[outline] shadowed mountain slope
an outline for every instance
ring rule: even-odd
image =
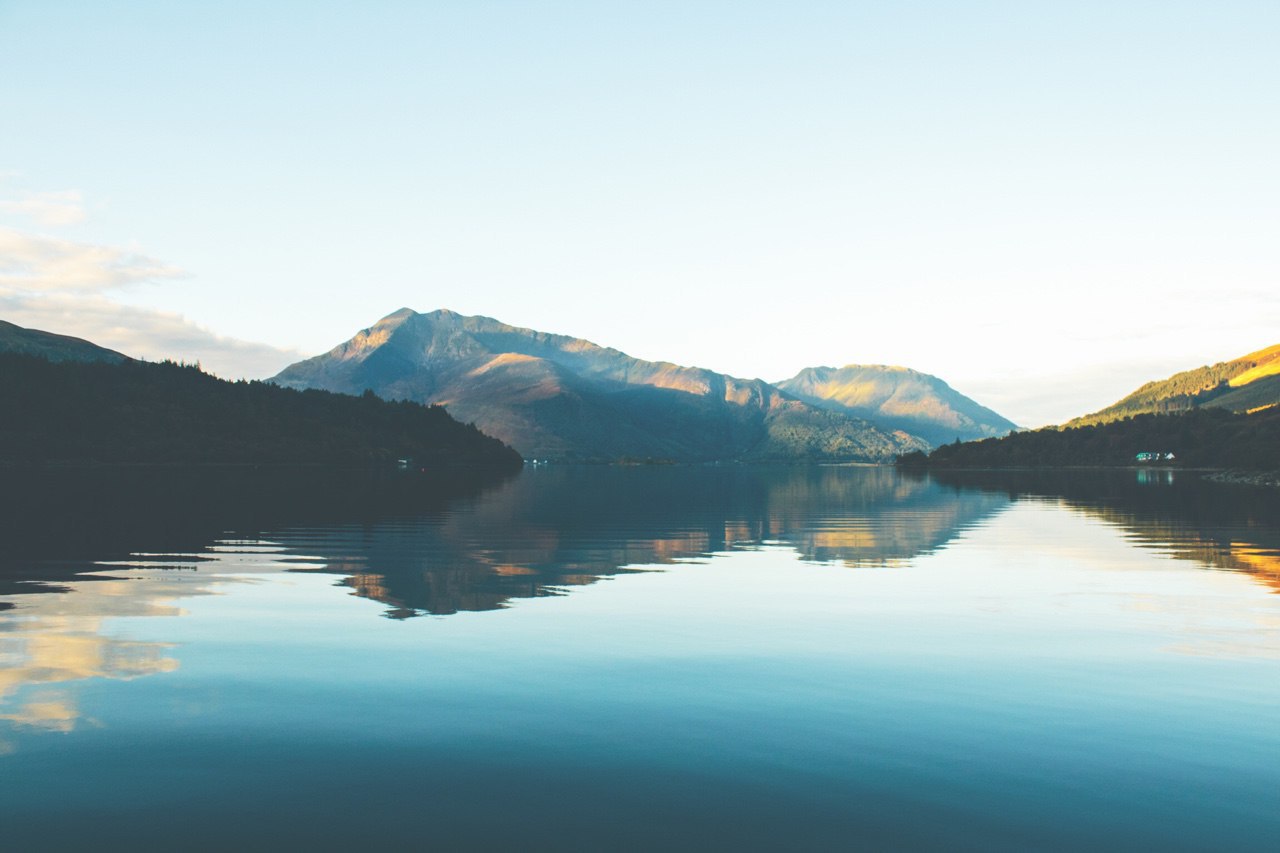
[[[54,362],[70,361],[119,363],[128,359],[123,354],[97,345],[83,339],[26,328],[4,321],[0,321],[0,353],[13,353],[21,355],[36,356]]]
[[[1065,426],[1080,426],[1110,422],[1140,414],[1178,412],[1208,406],[1239,412],[1254,411],[1280,403],[1280,345],[1276,345],[1233,360],[1182,372],[1163,380],[1149,382],[1116,403],[1097,412],[1069,421]]]
[[[919,436],[934,445],[1003,435],[1017,428],[1012,422],[953,389],[940,378],[903,367],[875,365],[848,365],[842,368],[822,367],[805,368],[793,378],[774,384],[784,391],[810,404],[868,419],[883,427],[900,430]]]
[[[874,425],[863,418],[810,406],[761,380],[743,380],[703,369],[641,360],[584,340],[511,326],[490,318],[463,316],[445,309],[423,314],[402,308],[328,353],[291,365],[273,379],[280,385],[358,394],[369,388],[384,398],[443,404],[458,419],[471,422],[521,451],[527,457],[585,461],[636,460],[704,461],[723,460],[883,460],[926,445],[919,437]]]

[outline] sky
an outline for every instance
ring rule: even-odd
[[[1025,427],[1055,423],[1109,404],[1145,381],[1280,343],[1280,3],[1268,2],[960,2],[513,2],[211,3],[0,0],[0,320],[90,339],[138,357],[195,360],[225,378],[270,376],[296,359],[326,351],[397,308],[448,309],[588,339],[642,357],[778,381],[813,365],[900,364],[934,374]]]

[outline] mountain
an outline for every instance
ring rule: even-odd
[[[1067,423],[1067,427],[1106,423],[1140,414],[1180,412],[1207,406],[1238,412],[1256,411],[1280,403],[1280,345],[1276,345],[1233,360],[1182,372],[1163,380],[1148,383],[1114,404],[1097,412],[1077,418]]]
[[[267,463],[350,465],[389,463],[407,457],[433,473],[462,466],[520,470],[520,455],[469,425],[460,424],[439,407],[384,401],[371,394],[360,398],[314,391],[300,392],[261,382],[228,382],[201,372],[199,367],[125,360],[118,363],[65,361],[53,362],[34,356],[0,352],[0,462],[4,464],[76,463],[143,464]],[[200,489],[200,478],[194,478],[191,488]]]
[[[880,426],[903,431],[921,437],[933,445],[1004,435],[1018,428],[1012,422],[953,389],[939,378],[903,367],[875,365],[848,365],[842,368],[822,367],[806,368],[790,379],[775,383],[778,388],[814,406],[850,414],[873,421]]]
[[[12,353],[35,356],[54,362],[70,361],[119,363],[128,359],[123,354],[101,347],[83,339],[26,328],[0,320],[0,353]]]
[[[589,341],[507,325],[492,318],[460,315],[444,309],[423,314],[402,308],[327,353],[289,366],[272,380],[285,387],[312,388],[358,394],[369,388],[382,397],[445,405],[452,415],[500,438],[529,457],[576,461],[856,460],[883,461],[927,445],[922,439],[894,429],[883,429],[862,418],[809,405],[763,381],[739,379],[703,369],[637,359]]]

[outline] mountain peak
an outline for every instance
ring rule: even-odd
[[[911,368],[899,365],[878,364],[848,363],[841,366],[822,365],[804,368],[796,375],[821,375],[826,376],[851,373],[863,372],[879,374],[904,374],[923,377],[930,376]]]
[[[934,444],[946,443],[957,438],[965,440],[1002,435],[1016,428],[1013,423],[956,391],[940,378],[901,366],[850,364],[840,368],[821,367],[802,370],[795,377],[775,384],[784,391],[812,405],[865,418],[878,424],[921,436]]]
[[[897,365],[877,364],[869,364],[851,363],[842,366],[839,370],[863,370],[887,372],[918,373],[918,372],[909,368]]]
[[[481,318],[473,318],[447,308],[440,308],[425,312],[420,312],[408,307],[403,307],[383,317],[376,323],[375,327],[387,324],[401,324],[409,320],[420,318],[425,321],[436,321],[455,322]]]

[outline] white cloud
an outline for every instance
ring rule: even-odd
[[[75,189],[55,192],[24,193],[18,198],[0,198],[0,214],[14,215],[30,219],[39,225],[56,227],[77,224],[84,221],[86,215],[81,193]],[[0,181],[5,176],[0,173]]]
[[[0,227],[0,291],[15,292],[98,292],[140,282],[181,277],[187,275],[180,269],[131,250],[78,242]]]
[[[273,375],[287,365],[304,357],[301,352],[220,336],[178,314],[121,304],[101,295],[6,295],[0,294],[0,318],[18,325],[83,338],[133,357],[155,360],[169,359],[200,363],[205,370],[226,378],[263,378]]]
[[[206,370],[227,378],[259,378],[270,376],[303,355],[298,352],[221,336],[179,314],[123,304],[110,297],[110,292],[139,283],[171,280],[188,276],[183,270],[132,249],[92,244],[0,227],[0,318],[21,326],[83,338],[133,357],[155,360],[170,359],[200,363]],[[46,224],[71,224],[84,216],[78,193],[31,194],[18,201],[0,201],[0,212],[20,212]]]

